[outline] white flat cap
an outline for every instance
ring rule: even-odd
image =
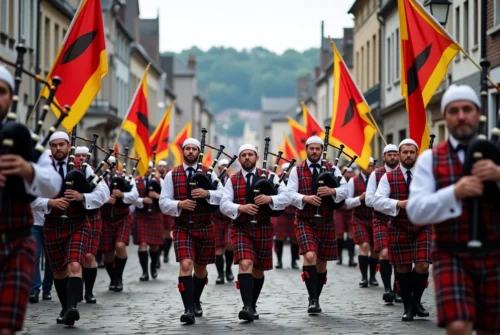
[[[88,154],[89,152],[89,148],[85,146],[80,146],[75,148],[75,154]]]
[[[399,145],[399,147],[400,149],[402,145],[414,145],[417,149],[418,150],[419,148],[416,142],[413,140],[409,138],[406,138],[408,139],[404,139]]]
[[[289,166],[291,164],[287,162],[287,163],[282,164],[281,167],[282,170],[286,170]]]
[[[253,145],[251,144],[245,144],[241,146],[238,151],[238,157],[243,151],[247,150],[251,150],[258,154],[257,148]]]
[[[219,167],[225,165],[227,166],[229,163],[228,159],[223,158],[222,160],[221,158],[218,162],[218,165]]]
[[[187,145],[194,145],[198,147],[201,151],[201,145],[199,141],[197,139],[193,138],[188,138],[183,142],[182,147],[183,148]]]
[[[466,85],[451,85],[446,91],[443,95],[441,102],[441,112],[443,115],[447,105],[453,102],[461,100],[466,100],[471,102],[475,104],[479,108],[481,108],[481,104],[478,96],[474,90],[470,86]]]
[[[158,166],[167,166],[167,162],[163,160],[161,160],[158,162]]]
[[[322,145],[324,144],[324,140],[323,140],[318,136],[314,135],[314,136],[309,137],[306,142],[306,145],[313,144],[318,144]]]
[[[62,139],[66,140],[69,144],[69,137],[67,133],[65,132],[59,131],[57,131],[53,133],[49,139],[49,143],[53,141],[54,140],[58,139]]]
[[[374,164],[374,159],[375,158],[371,157],[370,156],[369,163]]]
[[[116,163],[116,158],[114,156],[110,156],[108,159],[109,163]]]
[[[0,79],[8,84],[12,91],[14,91],[14,79],[11,73],[2,65],[0,65]]]
[[[389,144],[384,147],[383,152],[384,154],[388,152],[398,152],[398,147],[396,145],[392,144]]]
[[[149,161],[149,165],[148,165],[151,169],[153,166],[153,162],[151,161]]]

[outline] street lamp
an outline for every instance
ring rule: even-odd
[[[424,5],[436,20],[443,26],[445,26],[447,22],[450,4],[452,3],[448,0],[426,0],[424,4]]]

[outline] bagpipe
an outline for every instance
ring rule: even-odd
[[[155,192],[159,194],[161,193],[161,190],[162,186],[156,179],[156,169],[155,165],[156,155],[156,151],[153,151],[152,164],[153,162],[152,170],[153,168],[152,172],[147,180],[147,184],[146,187],[149,193],[150,192]],[[154,204],[159,204],[159,199],[152,199]],[[152,212],[151,205],[148,205],[148,209],[147,210],[148,212]]]
[[[484,159],[491,159],[497,166],[500,165],[500,117],[498,117],[496,126],[492,130],[492,135],[490,140],[488,140],[486,135],[482,134],[478,135],[475,139],[471,141],[465,154],[464,167],[464,175],[471,175],[473,165],[478,161]],[[467,246],[472,249],[478,249],[482,247],[482,243],[479,239],[479,230],[484,223],[480,207],[480,198],[473,198],[468,200],[471,201],[471,215],[470,219],[471,223],[471,239],[468,243]],[[496,182],[494,181],[485,181],[484,186],[483,197],[489,199],[500,199],[500,191]],[[480,121],[484,124],[488,120],[483,114]]]
[[[45,151],[45,148],[51,136],[61,124],[71,108],[68,106],[61,107],[53,100],[58,88],[62,82],[59,77],[53,77],[51,85],[39,75],[31,73],[23,68],[24,64],[24,58],[27,48],[21,43],[16,46],[17,58],[15,63],[8,60],[0,56],[0,61],[8,65],[15,67],[13,97],[12,106],[6,117],[6,122],[1,126],[0,135],[0,155],[12,154],[21,156],[25,161],[37,163],[39,159]],[[24,74],[47,87],[49,91],[48,96],[43,107],[41,116],[37,121],[34,132],[32,131],[24,124],[17,121],[17,109],[19,101],[19,92],[23,74]],[[1,210],[4,196],[10,200],[25,203],[31,203],[36,197],[26,193],[23,178],[18,176],[8,176],[5,187],[0,190],[0,210]],[[56,122],[50,127],[47,135],[40,142],[40,134],[46,117],[51,106],[59,110],[60,115]]]
[[[282,156],[283,152],[280,151],[276,154],[269,151],[270,138],[266,136],[265,141],[262,166],[262,171],[258,181],[253,184],[252,189],[254,195],[253,199],[259,195],[274,196],[278,194],[278,189],[284,179],[292,169],[296,161],[294,158],[290,160],[286,159]],[[274,211],[268,205],[258,209],[263,211],[265,216],[278,217],[284,213],[284,210]],[[275,181],[276,172],[279,166],[281,159],[289,163],[288,168],[284,170],[282,175],[278,181]],[[269,177],[266,172],[267,162],[267,158],[269,154],[274,155],[276,159],[273,170],[269,171]],[[255,214],[253,216],[251,221],[252,225],[257,223]]]
[[[125,146],[124,150],[124,154],[116,152],[114,154],[117,160],[116,164],[118,164],[118,156],[124,157],[123,162],[123,169],[121,175],[117,172],[111,179],[109,183],[110,193],[112,194],[114,189],[116,189],[124,193],[130,192],[132,190],[133,186],[132,182],[136,173],[140,158],[133,158],[128,156],[129,148]],[[131,206],[131,204],[125,204],[122,198],[117,198],[115,204],[112,205],[111,210],[110,217],[113,218],[114,216],[114,210],[115,206],[119,208],[126,208]],[[127,176],[127,168],[129,159],[135,161],[136,163],[131,174]]]

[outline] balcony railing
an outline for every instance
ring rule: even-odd
[[[118,114],[118,108],[110,103],[110,101],[106,99],[97,99],[92,102],[92,103],[88,111],[89,114],[107,116],[117,116]]]

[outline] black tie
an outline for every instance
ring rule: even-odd
[[[313,168],[312,185],[312,194],[315,195],[317,194],[318,185],[317,185],[319,173],[318,171],[320,167],[320,165],[316,163],[309,165],[310,168]]]
[[[468,146],[460,143],[461,144],[458,144],[455,150],[456,154],[457,153],[461,150],[463,150],[465,154],[466,153],[467,153]]]
[[[63,180],[63,182],[65,178],[64,171],[63,167],[65,163],[66,162],[62,161],[57,163],[59,165],[58,172],[61,177]]]
[[[246,177],[247,181],[246,182],[246,204],[253,203],[253,196],[251,179],[253,175],[253,173],[248,173]]]
[[[409,195],[409,190],[410,184],[412,180],[412,174],[410,170],[407,170],[406,175],[407,173],[406,187],[407,191],[407,195]]]
[[[187,169],[188,173],[188,182],[191,180],[194,169],[192,167],[188,167]]]

